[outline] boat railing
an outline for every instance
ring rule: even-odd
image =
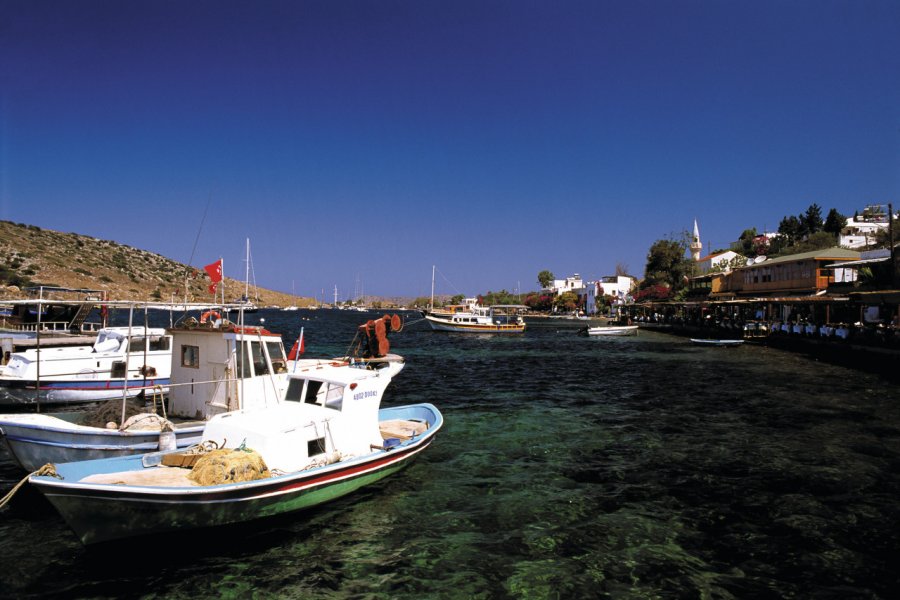
[[[54,332],[67,333],[71,331],[70,321],[43,321],[39,323],[28,323],[11,325],[10,329],[27,333],[48,332]],[[82,332],[97,332],[102,327],[102,323],[92,322],[84,322],[79,329]]]

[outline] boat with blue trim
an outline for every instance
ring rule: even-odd
[[[439,409],[428,403],[380,409],[385,387],[392,380],[385,369],[353,368],[327,364],[301,373],[291,373],[285,401],[270,407],[219,414],[209,420],[202,433],[204,443],[188,451],[177,451],[50,465],[31,475],[28,480],[52,503],[83,543],[88,544],[136,536],[241,523],[299,510],[327,502],[394,474],[430,445],[444,421]]]
[[[165,390],[169,383],[172,347],[171,338],[163,328],[136,327],[107,327],[100,330],[92,345],[44,348],[40,346],[11,354],[7,363],[0,368],[0,405],[73,404],[116,398],[136,396],[145,390],[160,387]]]

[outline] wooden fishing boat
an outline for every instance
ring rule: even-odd
[[[223,526],[294,511],[328,502],[398,471],[431,443],[444,420],[438,409],[428,403],[380,409],[383,392],[390,379],[377,370],[322,365],[305,373],[292,373],[284,402],[270,407],[215,415],[205,426],[202,438],[230,449],[252,450],[258,469],[239,468],[221,469],[226,473],[253,473],[249,480],[221,479],[209,483],[198,475],[204,457],[181,451],[59,464],[31,475],[28,480],[50,501],[85,544],[170,531]]]
[[[471,333],[524,333],[526,324],[520,313],[528,307],[520,305],[501,305],[481,306],[474,297],[465,300],[465,304],[448,306],[442,309],[435,309],[425,314],[425,318],[433,330],[437,331]]]

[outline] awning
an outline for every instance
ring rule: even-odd
[[[876,258],[857,260],[834,263],[828,265],[824,265],[823,268],[830,268],[853,267],[882,262],[889,261],[891,257],[887,255],[887,257]]]

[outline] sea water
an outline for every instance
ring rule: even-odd
[[[900,389],[877,375],[812,361],[799,355],[748,345],[736,348],[695,347],[683,338],[645,331],[632,338],[579,337],[572,328],[541,327],[510,337],[433,333],[411,312],[404,331],[391,335],[392,350],[406,358],[407,366],[387,390],[384,406],[430,401],[444,413],[445,425],[434,443],[404,471],[328,505],[252,525],[84,548],[44,498],[25,487],[0,517],[0,594],[6,597],[153,598],[894,598],[900,586]],[[381,313],[263,311],[246,318],[281,333],[288,348],[303,326],[307,357],[345,355],[360,323]],[[10,489],[22,476],[3,453],[0,457],[0,492]]]

